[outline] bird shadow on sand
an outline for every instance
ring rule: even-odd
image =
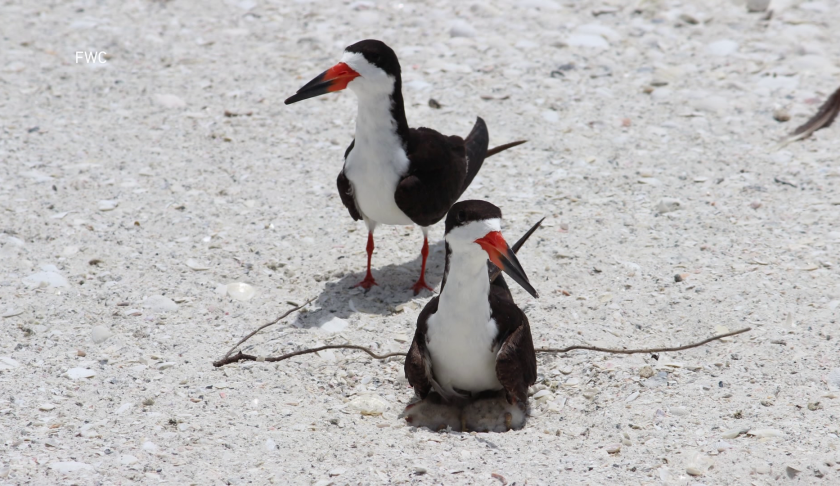
[[[393,314],[397,305],[417,299],[427,300],[437,294],[439,285],[442,279],[445,261],[444,241],[440,241],[430,245],[426,273],[426,283],[435,289],[434,293],[424,289],[416,297],[411,287],[419,277],[422,260],[419,255],[413,260],[397,264],[391,264],[373,268],[373,275],[378,284],[365,293],[363,289],[352,287],[364,278],[364,267],[360,264],[360,270],[346,275],[335,281],[326,282],[322,291],[310,307],[311,311],[299,313],[293,325],[302,328],[316,328],[335,318],[346,319],[357,313],[384,316]],[[374,264],[378,255],[374,254]]]

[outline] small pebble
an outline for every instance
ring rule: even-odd
[[[691,25],[695,25],[699,24],[699,23],[698,19],[689,14],[683,13],[684,14],[680,14],[678,18],[682,21],[686,23]]]
[[[24,312],[23,309],[16,309],[10,308],[4,312],[0,317],[6,318],[13,317],[20,315]]]
[[[20,363],[12,358],[7,356],[2,356],[4,357],[0,357],[0,371],[10,370],[19,367]]]
[[[669,410],[672,415],[680,416],[683,416],[688,415],[689,411],[688,408],[680,406],[681,407],[675,407]]]
[[[610,454],[616,454],[620,452],[622,447],[620,443],[614,443],[616,444],[611,444],[605,447],[606,452]]]
[[[110,338],[113,334],[107,327],[100,325],[94,327],[91,331],[91,339],[94,343],[99,344],[104,342]]]
[[[727,56],[736,52],[739,48],[739,44],[732,40],[727,39],[723,39],[711,43],[706,46],[706,53],[716,56]]]
[[[654,375],[654,371],[652,367],[648,365],[644,365],[646,366],[642,366],[639,370],[639,376],[642,378],[649,378]]]
[[[274,440],[270,438],[268,438],[265,443],[264,446],[267,451],[272,451],[276,449],[276,444]]]
[[[77,380],[81,379],[90,378],[96,375],[96,372],[90,369],[78,367],[69,369],[64,375],[72,380]]]
[[[450,37],[475,37],[477,32],[475,28],[467,22],[460,19],[456,19],[451,23],[450,32],[449,30]]]
[[[798,467],[794,466],[786,466],[785,471],[788,478],[793,479],[800,473],[802,472],[802,469]]]
[[[57,270],[43,271],[32,274],[22,279],[22,281],[28,288],[43,288],[50,287],[57,288],[70,286],[67,279],[60,274]],[[49,267],[56,268],[51,266]]]
[[[789,121],[791,117],[790,113],[786,110],[780,108],[773,111],[773,117],[776,121],[781,122],[785,122]]]
[[[193,259],[188,259],[185,263],[188,267],[195,271],[204,271],[209,270],[209,267]]]
[[[98,203],[98,210],[105,212],[114,210],[119,204],[119,202],[115,200],[100,200]]]
[[[133,403],[124,403],[114,412],[116,415],[120,415],[124,413],[133,407]]]
[[[835,391],[840,390],[840,368],[833,368],[827,376],[828,385],[830,389]]]
[[[349,325],[348,321],[337,317],[333,317],[319,326],[320,330],[330,333],[336,333],[344,331]]]
[[[132,455],[125,454],[127,455],[120,455],[119,460],[121,465],[126,466],[133,464],[139,461],[137,457],[136,457]]]
[[[187,106],[186,102],[178,96],[171,94],[155,94],[154,97],[154,101],[159,105],[165,108],[183,108]]]
[[[661,198],[657,205],[657,211],[662,214],[682,209],[682,204],[679,199],[671,198]]]
[[[170,312],[176,311],[178,309],[178,305],[172,300],[167,297],[160,295],[153,295],[146,298],[142,303],[143,307],[159,313]]]

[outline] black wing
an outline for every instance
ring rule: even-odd
[[[465,148],[467,159],[467,175],[461,187],[461,195],[466,190],[480,169],[487,155],[489,140],[489,136],[486,124],[482,118],[478,117],[470,133],[465,140]]]
[[[427,319],[436,312],[438,307],[438,297],[434,297],[426,305],[418,317],[414,339],[405,360],[404,367],[405,375],[410,385],[415,389],[415,393],[421,398],[425,398],[432,389],[433,376],[430,359],[426,344]]]
[[[342,202],[354,220],[361,220],[362,217],[356,205],[353,193],[353,189],[343,170],[338,174],[337,183],[338,191]],[[345,160],[354,147],[355,140],[353,140],[346,150],[344,158]]]
[[[441,220],[462,193],[461,188],[466,176],[466,161],[464,140],[457,136],[445,136],[434,130],[426,128],[410,129],[408,153],[409,171],[398,184],[395,194],[395,203],[416,225],[429,226]]]
[[[536,382],[537,374],[536,358],[528,320],[526,316],[513,301],[503,277],[499,276],[492,284],[490,297],[493,320],[495,320],[499,330],[497,341],[499,348],[496,359],[496,369],[497,377],[506,391],[507,398],[510,403],[526,403],[528,388]]]

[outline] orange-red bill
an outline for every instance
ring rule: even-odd
[[[490,260],[494,264],[507,274],[534,297],[538,297],[537,292],[530,283],[515,254],[507,244],[500,232],[494,231],[475,241],[478,244],[486,251]]]
[[[320,74],[298,90],[296,94],[285,100],[285,104],[290,104],[331,92],[339,91],[345,89],[352,80],[361,75],[344,63],[339,63]]]

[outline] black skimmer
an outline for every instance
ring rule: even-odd
[[[487,265],[488,260],[508,275],[533,296],[537,296],[515,254],[506,243],[500,231],[501,210],[486,201],[463,201],[453,205],[446,220],[446,268],[439,295],[430,300],[418,317],[415,335],[404,365],[405,375],[415,391],[415,398],[401,415],[412,425],[428,427],[435,430],[448,427],[461,431],[505,431],[524,427],[527,409],[528,387],[536,382],[537,372],[536,359],[528,319],[514,302],[509,289],[501,275],[491,281],[495,268]]]
[[[378,224],[403,225],[418,224],[423,232],[421,277],[412,287],[416,295],[422,289],[432,290],[424,278],[428,251],[427,228],[441,220],[470,184],[480,169],[485,158],[525,142],[521,140],[488,150],[489,136],[485,122],[479,117],[466,139],[456,136],[445,136],[429,128],[408,128],[401,89],[401,69],[396,55],[390,47],[378,40],[363,40],[346,48],[340,62],[306,84],[284,102],[289,104],[328,93],[350,88],[358,96],[358,109],[354,139],[345,152],[343,169],[338,176],[337,183],[340,198],[354,220],[364,219],[369,231],[367,245],[367,274],[358,285],[368,290],[376,283],[371,273],[371,260],[374,247],[373,233]]]

